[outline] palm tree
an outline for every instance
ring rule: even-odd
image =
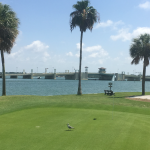
[[[81,86],[81,70],[82,54],[82,46],[83,32],[87,32],[86,31],[88,28],[91,32],[94,24],[94,23],[99,22],[100,19],[99,14],[96,9],[95,10],[92,6],[88,6],[90,5],[90,1],[88,0],[83,0],[81,1],[77,1],[77,4],[75,4],[74,3],[73,8],[76,10],[74,11],[70,14],[71,19],[70,20],[70,28],[72,33],[72,31],[77,25],[80,29],[81,34],[80,41],[80,54],[79,71],[79,79],[78,90],[77,95],[82,95]]]
[[[8,53],[9,55],[11,51],[11,49],[13,46],[16,38],[19,32],[18,31],[19,20],[18,19],[16,16],[16,13],[12,11],[12,10],[9,5],[4,4],[4,6],[1,2],[0,5],[0,49],[1,53],[2,67],[2,96],[5,96],[6,94],[5,77],[5,69],[4,56],[4,52]]]
[[[142,84],[142,95],[145,95],[145,80],[146,68],[149,64],[150,56],[150,35],[148,34],[144,34],[142,35],[141,35],[137,38],[133,39],[133,41],[130,47],[130,55],[133,59],[131,63],[131,64],[135,64],[135,65],[139,64],[140,60],[143,60],[143,69]]]

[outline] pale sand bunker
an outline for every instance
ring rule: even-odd
[[[127,99],[139,101],[150,102],[150,95],[142,95],[140,96],[136,96],[126,97]]]

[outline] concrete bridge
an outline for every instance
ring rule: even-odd
[[[78,72],[73,72],[69,73],[25,73],[27,74],[23,73],[6,73],[5,76],[10,76],[10,78],[15,79],[19,78],[18,77],[18,76],[22,76],[23,79],[33,79],[33,77],[45,77],[45,79],[56,79],[56,76],[64,76],[66,80],[78,80]],[[112,80],[114,74],[94,73],[82,72],[81,75],[81,80],[88,80],[89,78],[93,79],[94,77],[94,79],[103,80]],[[2,78],[2,74],[0,74],[0,78]]]
[[[33,79],[33,77],[45,77],[45,79],[56,79],[56,77],[60,76],[64,76],[66,80],[78,80],[78,72],[72,72],[68,73],[70,72],[50,73],[8,73],[6,72],[5,76],[11,76],[9,77],[13,79],[17,79],[19,77],[17,76],[22,76],[23,79]],[[112,80],[112,79],[114,75],[115,74],[109,73],[97,73],[82,72],[81,75],[81,80]],[[114,79],[117,81],[140,81],[142,80],[142,76],[140,75],[127,75],[123,73],[121,74],[115,73],[116,78]],[[145,81],[150,81],[150,76],[146,76],[145,79]],[[0,78],[2,78],[2,74],[0,74]]]
[[[112,79],[114,75],[115,74],[102,73],[88,73],[88,78],[97,78],[99,80],[112,80]]]
[[[135,74],[127,75],[123,73],[121,74],[116,73],[115,75],[116,77],[116,81],[141,81],[143,77],[141,76],[143,75],[133,75]],[[150,76],[145,76],[145,81],[150,81]]]
[[[127,75],[123,73],[121,74],[116,73],[115,75],[116,77],[116,81],[141,81],[141,77],[139,74],[138,76],[134,75]]]
[[[56,79],[56,76],[64,76],[66,80],[78,80],[78,72],[74,72],[76,73],[25,73],[27,74],[21,73],[16,73],[10,74],[12,73],[6,73],[5,76],[10,76],[10,78],[15,79],[19,78],[18,77],[18,76],[22,76],[23,79],[33,79],[33,77],[45,77],[45,79]],[[84,72],[86,73],[82,72],[81,75],[81,79],[84,80],[88,80],[88,73]],[[0,78],[2,78],[2,74],[0,74]]]

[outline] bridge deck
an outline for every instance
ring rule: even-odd
[[[45,73],[47,74],[43,73],[32,73],[34,74],[28,73],[30,74],[5,74],[5,76],[27,76],[25,75],[29,76],[27,75],[38,76],[50,76],[55,74],[53,73]],[[73,75],[76,73],[56,73],[57,76],[62,76],[69,75]],[[0,74],[1,76],[3,75],[1,74]]]

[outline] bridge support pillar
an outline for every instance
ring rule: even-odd
[[[10,78],[17,79],[19,77],[14,75],[12,76],[10,76]]]
[[[115,81],[124,81],[125,79],[125,73],[123,71],[122,74],[115,73],[116,78]]]
[[[78,72],[74,72],[76,73],[72,75],[65,75],[65,80],[78,80],[79,78],[79,73]],[[81,73],[81,80],[88,80],[88,73],[86,71],[85,73]]]
[[[56,79],[56,73],[52,74],[54,75],[47,75],[46,74],[45,79]]]
[[[33,75],[23,75],[23,79],[33,79]]]
[[[78,80],[76,78],[76,74],[72,75],[65,75],[65,80]]]

